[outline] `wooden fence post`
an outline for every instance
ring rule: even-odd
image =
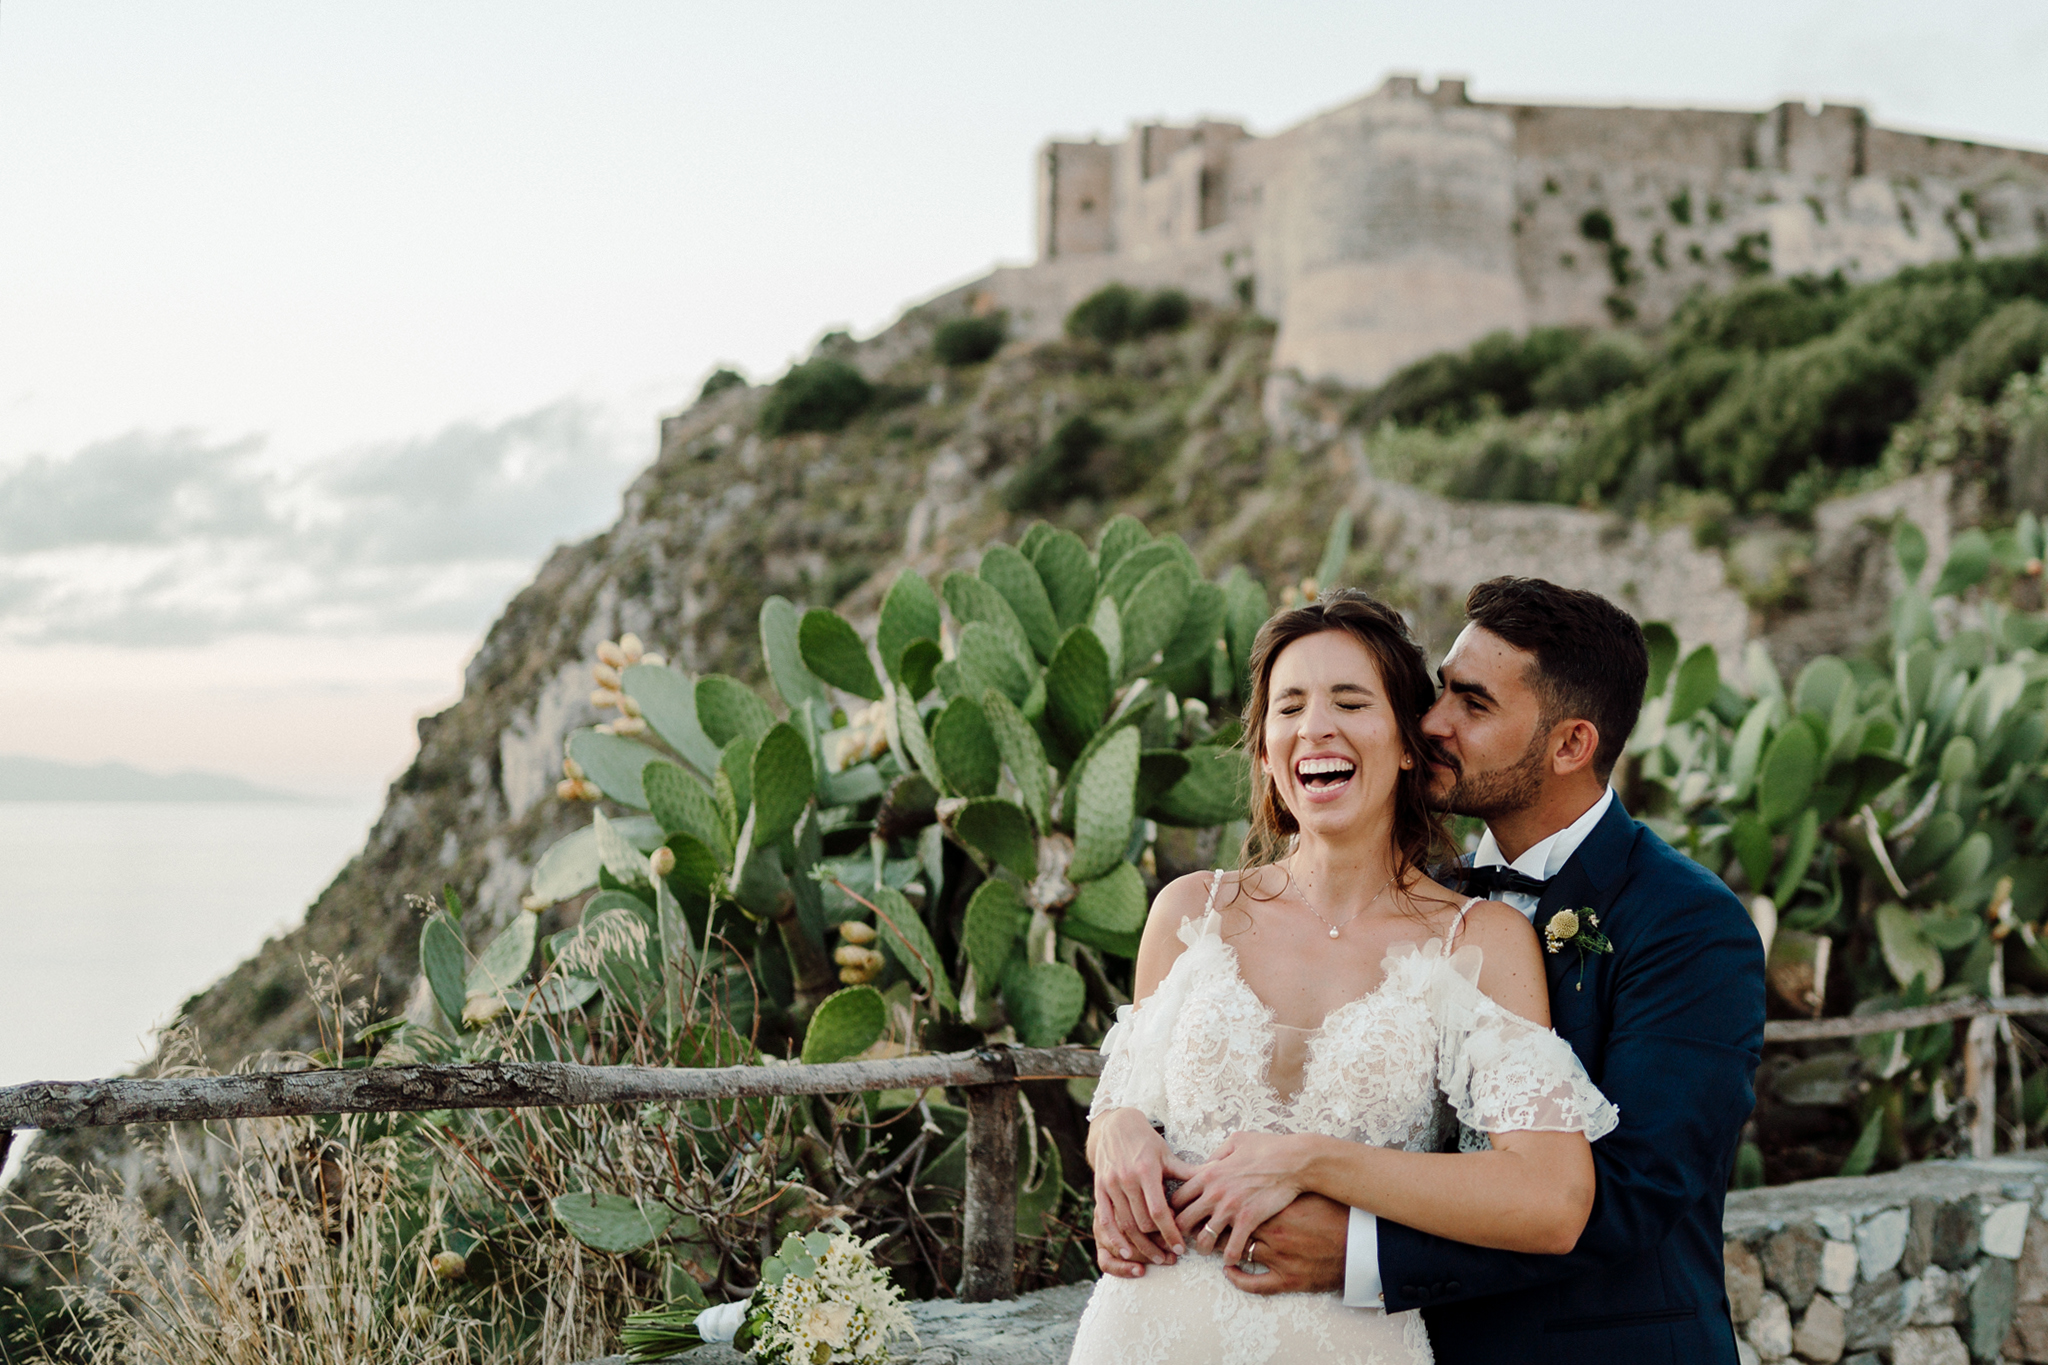
[[[1013,1078],[964,1088],[967,1109],[965,1206],[963,1220],[963,1275],[958,1295],[963,1302],[982,1302],[1012,1298],[1015,1284],[1016,1166],[1019,1087]],[[989,1064],[999,1077],[1012,1078],[1016,1075],[1015,1059],[1008,1047],[999,1045],[978,1050],[976,1056]]]
[[[1965,1074],[1964,1091],[1973,1104],[1969,1127],[1971,1157],[1982,1158],[1995,1156],[1997,1101],[1997,1042],[2000,1019],[1993,1015],[1979,1015],[1968,1022],[1964,1049]]]

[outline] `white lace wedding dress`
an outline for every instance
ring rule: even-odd
[[[1203,1162],[1235,1131],[1317,1133],[1412,1151],[1437,1150],[1457,1121],[1478,1132],[1582,1131],[1595,1140],[1614,1128],[1617,1111],[1593,1085],[1567,1044],[1549,1030],[1509,1013],[1477,990],[1481,952],[1471,945],[1446,955],[1444,938],[1396,945],[1386,955],[1381,985],[1330,1012],[1315,1031],[1280,1025],[1243,979],[1214,907],[1223,874],[1213,876],[1207,912],[1179,929],[1186,949],[1150,998],[1123,1009],[1101,1048],[1107,1060],[1091,1106],[1091,1118],[1112,1108],[1134,1105],[1164,1129],[1165,1142],[1185,1161]],[[1252,1295],[1230,1284],[1220,1256],[1193,1252],[1171,1266],[1151,1266],[1141,1278],[1101,1277],[1081,1319],[1071,1360],[1076,1365],[1245,1365],[1312,1360],[1374,1365],[1418,1365],[1433,1359],[1421,1314],[1345,1307],[1338,1293]],[[1446,937],[1455,945],[1464,910]]]

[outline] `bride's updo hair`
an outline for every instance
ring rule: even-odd
[[[1286,857],[1299,827],[1263,767],[1266,756],[1264,731],[1273,667],[1284,649],[1295,641],[1327,631],[1343,631],[1358,641],[1372,657],[1403,747],[1417,762],[1398,772],[1394,792],[1393,831],[1396,886],[1404,886],[1452,847],[1441,813],[1431,807],[1429,759],[1436,750],[1420,723],[1436,697],[1424,653],[1400,615],[1385,603],[1355,589],[1332,589],[1313,604],[1276,613],[1259,629],[1249,661],[1251,691],[1243,719],[1244,744],[1250,758],[1252,785],[1249,828],[1240,864],[1248,870]]]

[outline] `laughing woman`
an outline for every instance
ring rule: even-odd
[[[1112,1250],[1151,1269],[1100,1280],[1077,1330],[1074,1363],[1428,1362],[1432,1356],[1421,1315],[1344,1307],[1338,1294],[1255,1295],[1234,1288],[1225,1267],[1257,1265],[1256,1228],[1305,1191],[1473,1245],[1559,1254],[1572,1248],[1591,1210],[1595,1176],[1588,1143],[1612,1129],[1616,1114],[1548,1023],[1546,980],[1534,929],[1510,906],[1458,897],[1422,871],[1445,839],[1427,799],[1427,742],[1419,726],[1433,693],[1423,656],[1396,612],[1348,590],[1269,620],[1255,645],[1246,732],[1254,772],[1253,825],[1241,871],[1188,875],[1163,888],[1152,907],[1137,963],[1136,1004],[1120,1011],[1090,1115],[1089,1154]],[[1443,1153],[1455,1123],[1491,1137],[1489,1151]],[[1168,1200],[1168,1182],[1183,1182],[1178,1219]]]

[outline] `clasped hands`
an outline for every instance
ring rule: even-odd
[[[1260,1132],[1236,1132],[1201,1165],[1179,1160],[1137,1109],[1121,1109],[1098,1118],[1092,1159],[1096,1174],[1095,1232],[1099,1267],[1106,1273],[1137,1278],[1148,1265],[1168,1265],[1190,1250],[1223,1255],[1228,1276],[1238,1288],[1263,1294],[1341,1289],[1348,1211],[1333,1201],[1303,1191],[1302,1177],[1312,1144],[1300,1137]],[[1256,1274],[1242,1268],[1249,1259],[1262,1267]],[[1181,1182],[1169,1196],[1167,1181]]]

